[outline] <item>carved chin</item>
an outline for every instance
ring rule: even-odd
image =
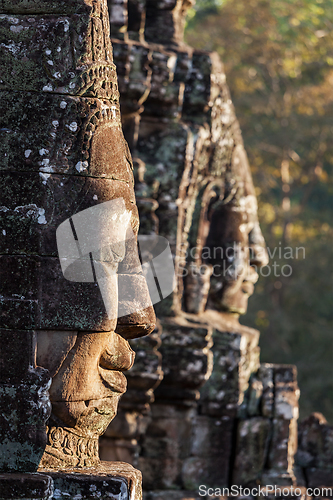
[[[68,428],[72,428],[73,432],[83,437],[92,438],[100,435],[104,432],[111,421],[115,417],[117,410],[118,403],[121,393],[111,393],[110,397],[97,400],[67,402],[69,401],[55,402],[52,403],[52,412],[51,421],[55,426],[60,425]]]
[[[41,464],[45,468],[93,466],[98,464],[98,439],[104,432],[117,413],[118,402],[121,395],[126,391],[127,381],[122,371],[130,368],[134,360],[134,354],[127,341],[114,332],[39,332],[38,357],[40,363],[52,371],[53,378],[50,390],[50,397],[52,405],[52,414],[49,421],[48,436],[48,443]]]
[[[52,414],[47,431],[47,445],[39,467],[54,469],[73,467],[92,467],[99,464],[98,437],[104,433],[106,429],[117,413],[117,407],[121,393],[113,393],[110,397],[98,400],[70,402],[54,402],[52,405]]]

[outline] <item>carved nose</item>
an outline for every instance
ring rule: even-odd
[[[252,230],[250,231],[249,236],[250,264],[253,266],[262,267],[267,265],[269,261],[268,255],[264,238],[260,229],[259,222],[256,222]]]

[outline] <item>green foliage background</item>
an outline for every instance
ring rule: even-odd
[[[284,264],[293,266],[290,277],[276,276],[261,277],[249,305],[249,312],[242,322],[261,330],[262,362],[296,364],[301,392],[300,407],[302,419],[313,411],[320,411],[333,423],[333,416],[332,241],[333,232],[332,225],[333,106],[333,15],[332,0],[199,0],[190,13],[185,40],[194,47],[219,53],[225,65],[226,74],[252,168],[259,204],[259,215],[266,242],[271,252],[277,247],[276,255],[271,258],[271,264],[276,263],[277,275]],[[296,259],[296,247],[303,247],[305,252],[300,250]],[[278,251],[288,247],[287,251]]]

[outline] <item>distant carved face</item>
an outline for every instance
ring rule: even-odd
[[[223,197],[212,209],[208,216],[209,222],[209,230],[206,240],[205,247],[209,250],[207,258],[203,253],[203,261],[213,267],[212,272],[208,302],[208,308],[225,311],[239,315],[247,312],[248,299],[253,293],[255,284],[258,279],[258,269],[269,262],[264,239],[259,224],[257,202],[249,164],[243,145],[239,144],[233,152],[230,170],[226,179],[228,188]]]
[[[206,241],[206,246],[209,251],[209,257],[204,261],[211,265],[213,269],[208,303],[208,307],[237,314],[246,314],[248,299],[253,293],[255,284],[258,278],[257,269],[268,263],[264,240],[256,216],[256,210],[250,208],[256,201],[248,197],[243,200],[242,206],[233,204],[221,206],[212,214],[209,234]]]

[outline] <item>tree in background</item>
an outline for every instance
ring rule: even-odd
[[[332,259],[332,227],[331,218],[333,147],[333,19],[332,0],[197,0],[197,6],[192,10],[187,29],[187,42],[195,48],[218,52],[224,62],[227,78],[247,149],[257,191],[261,224],[271,254],[270,275],[260,279],[244,322],[261,330],[262,362],[296,363],[299,374],[301,418],[313,411],[322,411],[327,419],[333,420]],[[263,268],[263,274],[269,273],[269,268]]]

